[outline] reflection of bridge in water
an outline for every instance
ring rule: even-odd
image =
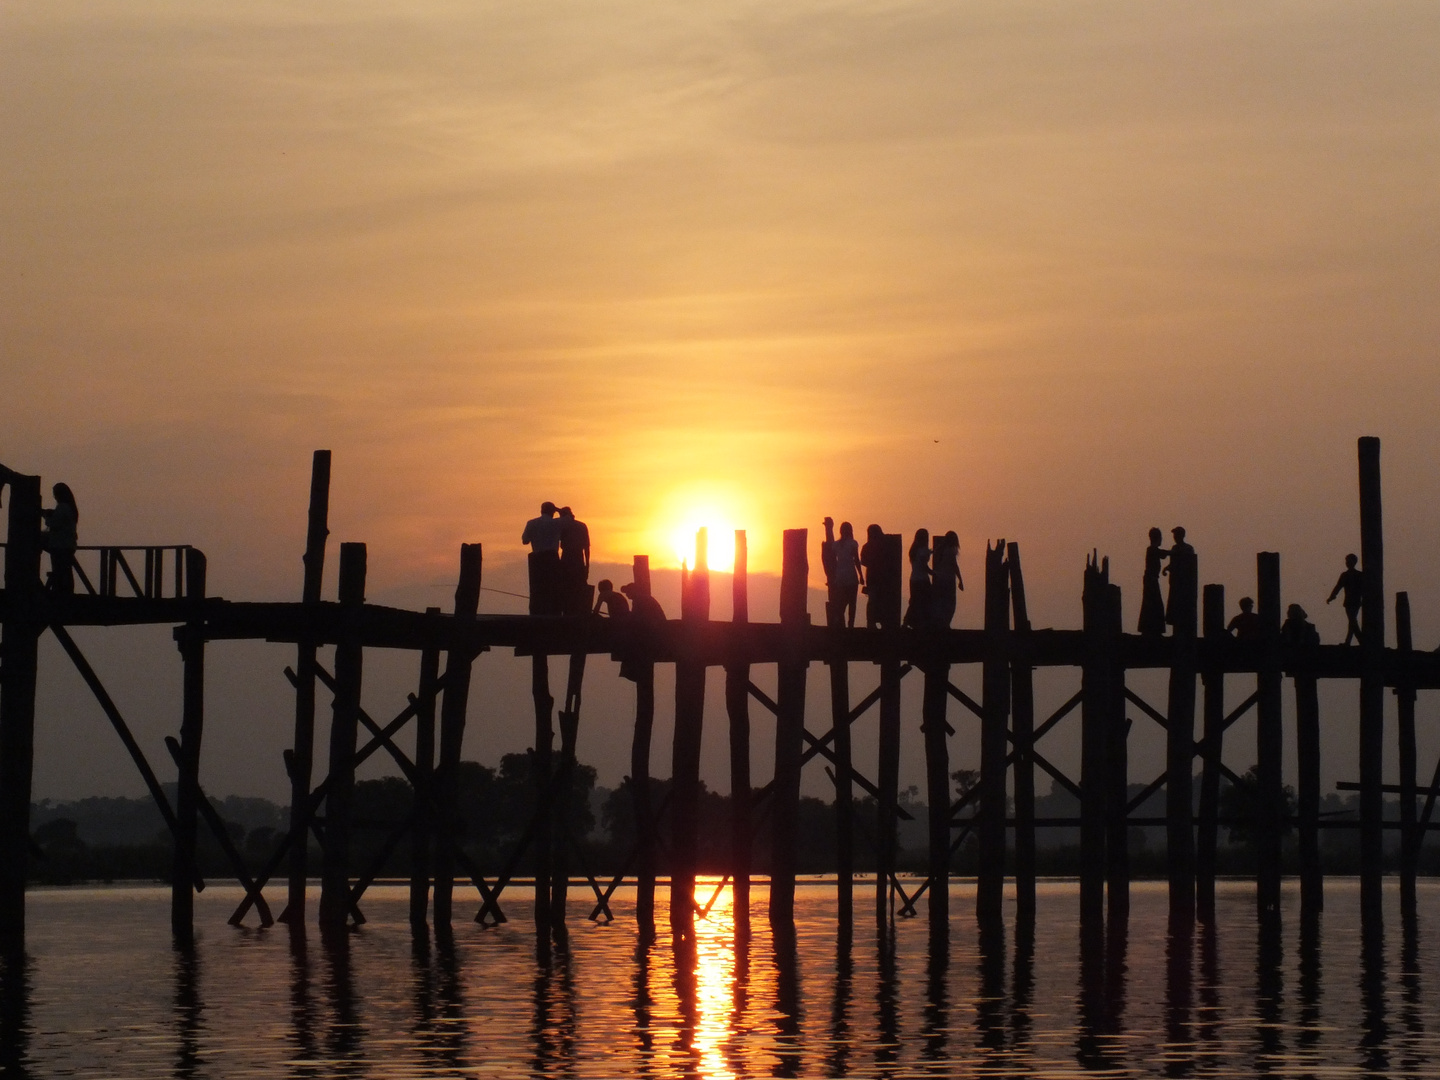
[[[1034,920],[1036,826],[1078,826],[1081,846],[1081,939],[1098,934],[1128,907],[1127,829],[1138,824],[1166,826],[1170,914],[1178,925],[1213,921],[1220,779],[1242,783],[1222,762],[1223,733],[1244,713],[1256,711],[1258,767],[1252,826],[1259,846],[1257,897],[1262,919],[1279,915],[1281,834],[1292,824],[1297,832],[1303,912],[1318,913],[1324,901],[1318,830],[1356,828],[1361,838],[1363,916],[1379,925],[1384,829],[1399,828],[1402,911],[1413,912],[1417,858],[1440,785],[1417,786],[1414,711],[1417,690],[1440,688],[1440,656],[1411,651],[1408,596],[1395,595],[1396,647],[1386,648],[1378,439],[1359,444],[1364,634],[1359,648],[1282,642],[1279,555],[1257,555],[1259,635],[1237,642],[1225,632],[1223,587],[1199,585],[1193,557],[1172,566],[1171,637],[1123,634],[1119,587],[1109,581],[1108,560],[1091,559],[1084,573],[1082,630],[1036,629],[1029,624],[1018,545],[1002,543],[987,550],[982,629],[900,629],[902,538],[887,535],[871,589],[887,599],[879,630],[810,625],[806,530],[785,532],[779,623],[749,623],[744,533],[736,533],[733,622],[709,620],[709,574],[703,562],[683,577],[681,616],[642,633],[637,620],[477,614],[482,571],[480,545],[462,545],[454,612],[403,610],[364,603],[366,548],[357,542],[340,544],[338,602],[320,601],[327,528],[330,453],[315,453],[302,601],[294,603],[235,602],[206,596],[206,557],[192,547],[81,549],[78,595],[60,596],[41,586],[40,479],[13,476],[3,595],[3,677],[0,681],[0,927],[10,944],[23,943],[38,638],[54,634],[121,737],[173,834],[172,921],[177,938],[190,940],[199,822],[214,832],[247,895],[229,920],[237,925],[253,906],[264,926],[275,921],[261,889],[283,869],[289,881],[282,921],[304,926],[311,833],[322,854],[319,923],[331,928],[365,920],[359,904],[387,857],[409,839],[412,922],[450,923],[457,880],[477,890],[480,922],[504,922],[502,899],[524,857],[531,859],[538,949],[563,940],[572,857],[584,864],[583,845],[566,829],[564,812],[578,736],[586,656],[599,652],[628,660],[637,685],[630,787],[639,840],[621,876],[605,882],[584,872],[594,897],[591,919],[609,919],[609,900],[624,877],[635,879],[642,936],[654,936],[657,849],[667,848],[675,939],[693,939],[701,736],[708,668],[723,670],[732,770],[731,872],[735,922],[748,925],[752,847],[763,830],[770,845],[770,923],[782,937],[793,920],[801,770],[824,757],[836,791],[839,936],[848,941],[853,920],[855,788],[874,796],[877,808],[876,920],[913,912],[923,893],[933,933],[948,927],[950,866],[956,850],[973,832],[978,841],[977,917],[998,926],[1008,859],[1012,859],[1018,918]],[[199,786],[206,642],[241,639],[294,643],[295,744],[283,753],[292,786],[291,825],[258,875],[252,875]],[[535,811],[501,873],[487,878],[459,843],[456,778],[476,660],[493,647],[533,657]],[[123,717],[67,628],[172,623],[183,660],[183,710],[179,737],[165,739],[179,776],[173,806]],[[929,807],[928,878],[912,896],[894,876],[902,680],[914,671],[924,682],[921,716]],[[1318,681],[1323,678],[1359,681],[1359,732],[1359,821],[1321,819]],[[355,767],[383,751],[414,786],[413,812],[391,832],[372,866],[353,865]],[[407,649],[419,654],[418,688],[395,717],[381,723],[359,705],[365,648]],[[650,770],[655,664],[675,664],[675,727],[670,792],[652,804]],[[947,711],[951,700],[980,717],[980,779],[973,789],[952,798]],[[1128,795],[1127,741],[1132,710],[1165,729],[1167,769],[1134,798]],[[776,716],[775,772],[768,785],[751,786],[750,702]],[[1281,780],[1283,679],[1289,675],[1295,692],[1298,803],[1292,822]],[[1078,710],[1082,768],[1077,782],[1047,760],[1039,741]],[[1079,689],[1037,724],[1032,678],[1044,666],[1079,669]],[[820,737],[805,729],[807,667],[814,661],[829,669],[832,727]],[[1080,800],[1077,818],[1036,818],[1034,786],[1037,767]],[[879,714],[879,752],[874,782],[852,761],[851,726],[873,709]],[[1382,784],[1384,690],[1399,699],[1399,785]],[[314,786],[316,684],[333,696],[327,769]],[[1168,669],[1170,691],[1162,708],[1125,686],[1127,670]],[[879,665],[879,688],[852,706],[847,671],[852,661]],[[1238,708],[1224,710],[1224,683],[1231,675],[1255,675],[1257,688]],[[950,681],[954,665],[981,665],[983,691],[977,702]],[[558,711],[550,689],[548,657],[568,657],[565,694]],[[750,680],[753,665],[779,668],[774,700]],[[1164,787],[1165,816],[1141,818],[1136,810]],[[1383,821],[1384,793],[1399,793],[1401,819]],[[407,755],[395,738],[413,720],[416,751]],[[635,581],[648,593],[648,559],[635,558]],[[320,646],[335,646],[333,672],[317,661]],[[1198,813],[1191,781],[1195,758],[1201,765]]]

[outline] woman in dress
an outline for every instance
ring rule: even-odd
[[[1146,551],[1141,604],[1137,631],[1144,636],[1163,636],[1166,628],[1165,606],[1160,587],[1161,563],[1170,553],[1160,546],[1164,535],[1159,528],[1152,528],[1149,532],[1150,543]]]
[[[928,529],[917,529],[909,551],[910,576],[909,581],[909,602],[903,621],[903,625],[915,628],[929,626],[932,590],[931,575],[929,566],[930,550]]]
[[[957,532],[949,531],[935,543],[933,562],[932,605],[935,625],[947,629],[952,622],[957,603],[957,590],[963,591],[963,584],[958,563],[960,545]]]

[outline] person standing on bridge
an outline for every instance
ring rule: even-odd
[[[530,586],[530,614],[535,615],[547,615],[560,614],[560,544],[562,523],[556,519],[557,506],[552,502],[548,501],[541,504],[541,515],[528,521],[522,534],[522,544],[529,544],[532,549],[528,558]]]
[[[576,519],[570,507],[566,506],[559,509],[560,533],[560,570],[563,590],[562,605],[564,614],[584,614],[589,607],[588,582],[588,573],[590,561],[590,538],[587,525]]]
[[[1165,614],[1166,622],[1173,627],[1186,626],[1193,627],[1195,622],[1196,584],[1198,577],[1198,565],[1195,549],[1185,541],[1186,529],[1178,526],[1172,529],[1173,544],[1169,552],[1169,562],[1163,572],[1170,580]]]
[[[1326,602],[1331,603],[1339,595],[1343,593],[1342,605],[1347,617],[1347,633],[1343,643],[1348,646],[1354,640],[1358,645],[1361,640],[1361,629],[1359,623],[1359,617],[1363,604],[1363,571],[1357,568],[1358,558],[1354,553],[1347,555],[1345,560],[1346,570],[1342,572]]]
[[[908,558],[910,567],[909,586],[910,593],[908,605],[903,620],[903,625],[917,629],[929,626],[931,611],[932,582],[929,564],[931,554],[928,530],[921,528],[916,531],[908,552]]]
[[[936,541],[933,554],[932,605],[934,624],[940,628],[949,628],[956,610],[957,602],[957,591],[963,591],[964,587],[958,562],[960,546],[958,535],[953,529]]]
[[[42,535],[42,546],[49,552],[51,565],[48,586],[51,591],[66,595],[73,594],[75,557],[78,541],[78,507],[71,489],[64,482],[53,485],[52,492],[56,504],[53,509],[40,511],[48,527]]]
[[[874,629],[880,626],[886,608],[884,602],[885,598],[875,591],[881,585],[876,577],[877,570],[883,559],[884,532],[880,524],[870,524],[867,529],[867,539],[860,551],[860,559],[863,575],[863,590],[867,597],[866,624],[868,628]],[[898,597],[894,602],[898,607]]]
[[[859,546],[854,537],[852,523],[842,521],[838,540],[832,537],[833,519],[828,517],[824,521],[827,537],[822,549],[822,562],[827,576],[829,624],[835,626],[845,625],[853,630],[863,567],[861,563]]]
[[[1165,605],[1159,586],[1163,560],[1171,554],[1161,546],[1163,535],[1159,527],[1148,530],[1150,543],[1146,550],[1138,631],[1144,637],[1164,637],[1166,624]]]

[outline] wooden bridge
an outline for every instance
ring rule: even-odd
[[[318,922],[326,929],[364,920],[359,903],[380,867],[352,864],[355,768],[376,752],[389,755],[415,790],[413,815],[387,838],[384,856],[410,841],[412,922],[450,924],[457,882],[477,892],[479,922],[504,922],[503,897],[525,852],[532,858],[538,951],[564,939],[571,852],[579,848],[556,809],[575,761],[586,656],[603,653],[628,660],[637,685],[630,787],[639,840],[624,873],[635,880],[641,935],[654,936],[658,820],[668,819],[672,932],[682,942],[693,934],[701,736],[709,669],[723,672],[731,765],[731,868],[737,925],[748,925],[752,839],[767,828],[771,849],[769,920],[782,937],[792,929],[801,769],[819,757],[827,762],[836,795],[839,936],[847,941],[853,926],[855,788],[876,798],[876,920],[913,912],[923,893],[933,934],[947,933],[951,857],[972,831],[979,841],[977,916],[998,926],[1008,857],[1012,857],[1018,920],[1035,919],[1035,769],[1078,797],[1079,817],[1040,822],[1079,826],[1081,937],[1103,939],[1105,920],[1128,910],[1128,828],[1164,823],[1172,921],[1213,920],[1220,778],[1239,781],[1221,761],[1225,730],[1253,708],[1257,721],[1258,908],[1263,919],[1278,919],[1281,833],[1292,823],[1298,833],[1303,913],[1319,912],[1324,900],[1317,832],[1323,827],[1360,830],[1363,918],[1378,926],[1384,828],[1400,829],[1402,906],[1413,913],[1418,852],[1440,791],[1440,765],[1428,787],[1416,785],[1415,704],[1418,691],[1440,688],[1440,656],[1411,649],[1408,596],[1395,595],[1395,647],[1386,647],[1379,440],[1358,442],[1364,632],[1359,647],[1290,645],[1281,639],[1280,556],[1257,555],[1258,638],[1239,642],[1225,632],[1223,587],[1199,584],[1193,561],[1172,566],[1172,635],[1155,638],[1123,633],[1119,586],[1109,581],[1108,560],[1091,558],[1084,571],[1080,630],[1031,627],[1017,543],[987,548],[983,627],[921,630],[900,627],[902,538],[889,534],[870,584],[889,599],[878,630],[810,623],[806,530],[784,533],[779,623],[749,622],[745,533],[737,533],[732,622],[712,621],[705,559],[683,576],[681,616],[641,632],[635,619],[477,615],[482,572],[481,546],[462,544],[454,611],[410,611],[365,603],[366,545],[340,544],[338,602],[320,600],[327,533],[330,452],[315,452],[302,597],[298,602],[234,602],[206,595],[206,556],[194,547],[81,549],[76,595],[58,595],[41,584],[41,479],[12,474],[0,641],[0,934],[8,947],[23,947],[39,637],[53,634],[108,716],[173,834],[172,923],[178,940],[190,940],[199,822],[214,832],[247,895],[230,920],[237,924],[254,908],[263,926],[276,921],[261,889],[282,871],[289,883],[280,921],[305,927],[310,833],[322,852]],[[257,877],[251,875],[199,785],[207,642],[241,638],[294,644],[295,739],[283,753],[292,788],[290,827]],[[533,658],[535,814],[500,876],[487,880],[457,841],[456,780],[469,696],[484,652],[501,647]],[[123,716],[68,631],[71,626],[173,625],[184,668],[181,730],[165,741],[179,778],[173,805]],[[928,878],[913,896],[894,877],[902,680],[916,672],[924,685],[918,727],[924,742],[929,813]],[[1359,821],[1321,819],[1318,679],[1358,681],[1358,775]],[[359,704],[366,648],[406,649],[418,654],[417,690],[393,718],[374,719]],[[649,778],[656,664],[675,664],[675,718],[670,793],[655,803]],[[1165,729],[1167,768],[1136,797],[1127,796],[1129,712]],[[980,782],[958,799],[951,793],[950,702],[980,717]],[[751,785],[750,703],[776,715],[774,777],[762,787]],[[1282,784],[1282,697],[1287,676],[1295,693],[1298,801],[1291,823]],[[1076,692],[1048,717],[1034,715],[1033,672],[1053,666],[1078,672]],[[1081,731],[1080,775],[1073,779],[1046,758],[1041,740],[1077,712]],[[828,669],[832,727],[818,736],[804,726],[809,665]],[[872,782],[852,759],[851,727],[872,709],[879,714],[879,751]],[[1397,695],[1399,785],[1382,784],[1384,692]],[[323,780],[314,784],[316,686],[331,695],[332,719]],[[1164,668],[1170,674],[1167,701],[1149,704],[1125,684],[1127,671]],[[879,688],[852,706],[848,664],[878,664]],[[976,702],[950,679],[955,665],[980,665],[983,692]],[[1235,709],[1224,709],[1225,680],[1254,677],[1256,690]],[[558,710],[550,688],[549,657],[567,658],[566,692]],[[776,664],[779,690],[773,700],[751,681],[752,667]],[[586,873],[599,919],[622,878],[602,882]],[[1164,788],[1165,817],[1139,818],[1138,807]],[[1401,821],[1383,821],[1384,793],[1399,794]],[[648,559],[635,558],[636,587],[649,592]],[[413,756],[394,740],[413,721]],[[317,661],[320,646],[335,646],[333,672]],[[1198,814],[1191,777],[1200,759]]]

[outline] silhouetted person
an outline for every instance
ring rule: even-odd
[[[935,542],[933,557],[932,597],[931,604],[934,625],[947,629],[952,622],[957,603],[957,591],[963,591],[963,584],[958,563],[960,545],[957,532],[949,531]]]
[[[1169,562],[1162,572],[1171,579],[1166,608],[1166,621],[1171,627],[1193,622],[1195,598],[1194,579],[1196,564],[1195,549],[1185,541],[1186,529],[1177,526],[1172,531],[1173,543],[1169,553]]]
[[[878,595],[875,590],[877,586],[876,571],[882,559],[883,529],[879,524],[870,524],[867,529],[867,539],[860,551],[860,562],[863,573],[863,590],[867,597],[866,626],[873,629],[880,625],[884,608],[882,602],[884,598]]]
[[[563,590],[562,605],[565,614],[583,614],[589,605],[587,585],[590,559],[590,539],[587,525],[576,519],[569,505],[559,509],[560,533],[560,568]]]
[[[1143,636],[1164,637],[1166,624],[1165,604],[1161,594],[1160,581],[1163,560],[1171,554],[1161,546],[1163,535],[1159,528],[1150,528],[1149,533],[1150,543],[1146,550],[1138,631]]]
[[[541,515],[528,521],[522,534],[522,543],[531,545],[532,550],[528,558],[530,583],[530,613],[538,615],[561,614],[560,589],[560,542],[563,523],[556,518],[557,508],[553,502],[547,501],[541,504]]]
[[[68,595],[74,593],[74,572],[75,556],[78,540],[78,508],[73,494],[66,483],[56,483],[51,490],[56,504],[53,509],[40,511],[48,529],[42,534],[42,546],[50,555],[51,569],[48,585],[52,591]]]
[[[630,607],[625,597],[619,592],[614,589],[613,584],[609,579],[603,579],[598,584],[597,588],[598,594],[592,614],[599,615],[603,612],[607,616],[612,619],[623,618],[630,614]]]
[[[621,677],[635,681],[647,665],[653,669],[653,661],[647,659],[656,637],[665,624],[666,617],[662,607],[648,591],[642,591],[638,583],[632,582],[621,587],[621,591],[629,600],[631,605],[629,622],[630,648],[621,663],[620,672]]]
[[[826,543],[822,547],[822,559],[827,575],[829,610],[833,625],[854,626],[862,569],[859,546],[853,535],[853,528],[850,522],[841,522],[839,539],[832,538],[833,519],[827,517],[824,521],[827,537]],[[827,547],[829,559],[826,564]]]
[[[1345,559],[1346,569],[1339,577],[1327,600],[1327,605],[1343,592],[1342,605],[1347,615],[1347,632],[1344,642],[1345,646],[1351,644],[1352,639],[1358,644],[1361,638],[1361,630],[1358,619],[1363,603],[1363,572],[1357,568],[1358,559],[1355,554],[1348,554]]]
[[[1238,641],[1254,641],[1263,637],[1263,624],[1261,618],[1254,610],[1254,599],[1245,596],[1239,602],[1240,612],[1230,620],[1225,630]]]
[[[903,621],[903,625],[915,628],[922,628],[929,625],[931,610],[932,580],[929,566],[930,548],[928,530],[922,528],[916,531],[908,552],[908,559],[910,567],[909,586],[910,592],[908,605]]]
[[[1280,633],[1282,642],[1288,645],[1298,647],[1311,647],[1320,645],[1320,636],[1317,628],[1308,621],[1307,612],[1298,604],[1293,603],[1288,606],[1286,621],[1281,625]]]

